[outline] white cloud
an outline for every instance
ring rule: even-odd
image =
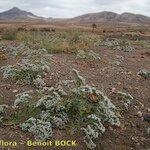
[[[150,16],[150,0],[37,0],[12,0],[14,1],[6,0],[0,0],[0,11],[3,11],[15,6],[25,10],[30,11],[37,15],[47,17],[72,17],[80,15],[86,13],[94,12],[107,11],[111,11],[119,13],[128,12],[137,13],[146,15]]]

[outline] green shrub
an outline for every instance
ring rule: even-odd
[[[38,97],[39,100],[35,103],[35,105],[32,109],[38,108],[41,112],[35,117],[31,117],[24,122],[20,124],[21,130],[32,132],[36,140],[44,140],[49,139],[52,135],[52,128],[58,128],[60,129],[70,127],[68,128],[73,128],[77,130],[83,131],[85,134],[84,141],[88,148],[92,149],[96,147],[95,139],[101,136],[106,131],[105,124],[109,124],[119,126],[120,124],[119,118],[116,114],[116,107],[113,105],[108,97],[104,95],[104,93],[94,87],[87,85],[84,78],[80,76],[78,71],[74,69],[73,71],[75,74],[75,79],[67,83],[73,88],[67,88],[63,83],[65,82],[61,82],[55,87],[45,87],[41,90],[37,91],[39,96]],[[30,99],[34,98],[25,94],[25,97]],[[25,99],[25,103],[29,103]]]

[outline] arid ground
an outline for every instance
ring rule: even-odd
[[[136,27],[121,26],[112,28],[110,26],[106,27],[99,25],[97,29],[96,28],[93,34],[91,27],[75,26],[70,27],[57,25],[37,25],[27,24],[23,26],[20,22],[16,27],[15,24],[0,24],[0,33],[1,37],[0,42],[0,67],[8,65],[14,65],[19,62],[22,56],[20,55],[16,58],[12,57],[12,50],[10,53],[9,49],[14,48],[18,46],[25,41],[26,43],[29,35],[30,39],[34,41],[27,46],[34,49],[42,48],[38,41],[35,42],[29,34],[32,33],[45,35],[45,38],[57,38],[58,34],[70,32],[80,32],[80,36],[85,38],[81,44],[80,38],[76,43],[71,45],[66,42],[60,45],[55,41],[57,46],[51,50],[51,45],[46,45],[49,53],[52,54],[50,62],[50,69],[44,79],[47,87],[55,86],[60,80],[69,80],[73,78],[72,68],[74,68],[79,71],[81,76],[85,78],[88,84],[94,86],[104,92],[111,100],[114,105],[118,108],[120,116],[119,116],[121,124],[120,127],[106,125],[106,132],[94,142],[97,144],[96,150],[149,150],[150,148],[150,91],[150,79],[143,77],[137,74],[141,69],[150,70],[150,32],[149,27],[138,26]],[[8,147],[0,148],[2,150],[10,150],[14,149],[19,150],[26,150],[31,149],[25,145],[27,140],[34,140],[32,133],[22,131],[17,123],[13,123],[9,119],[12,113],[10,109],[10,112],[6,112],[6,119],[0,126],[0,140],[11,141],[18,141],[18,146],[14,148],[12,147]],[[25,91],[34,90],[36,87],[24,83],[20,84],[16,83],[16,80],[12,79],[3,78],[3,70],[0,73],[0,105],[5,104],[10,107],[14,105],[15,95]],[[39,147],[31,148],[37,150],[44,149],[53,149],[66,150],[64,149],[86,150],[87,148],[83,141],[83,133],[78,132],[72,135],[69,134],[69,131],[55,129],[51,140],[59,139],[60,140],[77,140],[78,145],[75,147],[51,147],[43,148]],[[99,44],[99,38],[104,40],[108,39],[112,40],[117,39],[127,40],[130,44],[130,50],[126,51],[122,49],[122,45],[118,48],[111,46],[103,45]],[[125,93],[130,93],[133,98],[129,107],[125,109],[120,100],[116,98],[115,94],[117,91],[121,91]],[[91,50],[96,54],[101,58],[97,60],[92,59],[77,57],[77,55],[80,50]],[[17,38],[8,39],[3,36],[5,34],[5,30],[10,30],[20,28],[17,31]],[[51,30],[46,31],[46,28],[50,28]],[[88,42],[86,44],[86,37]],[[39,30],[43,28],[45,30]],[[60,38],[60,43],[62,42]],[[78,40],[78,38],[74,40]]]

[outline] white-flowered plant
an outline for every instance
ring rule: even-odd
[[[18,82],[34,85],[38,88],[41,88],[46,85],[45,84],[43,79],[45,75],[46,75],[50,68],[49,67],[51,55],[49,55],[47,51],[44,49],[39,49],[37,50],[31,49],[23,45],[23,46],[18,47],[13,51],[12,52],[14,56],[18,56],[18,55],[23,57],[21,61],[21,62],[18,63],[14,65],[8,65],[1,68],[1,69],[3,72],[3,77],[6,78],[14,79]]]
[[[149,79],[150,77],[150,71],[149,71],[145,69],[141,69],[138,73],[138,75],[139,75],[144,78],[147,79]]]
[[[31,99],[32,101],[32,96],[30,94],[34,91],[30,90],[32,91],[27,91],[16,95],[16,99],[14,103],[14,107],[18,107],[26,104],[26,103],[30,103]]]
[[[35,102],[35,106],[33,106],[33,109],[38,109],[38,114],[30,118],[19,126],[25,131],[28,131],[34,134],[35,139],[40,140],[45,140],[49,139],[52,135],[52,129],[57,128],[62,129],[70,126],[70,127],[74,126],[74,130],[76,128],[84,132],[85,135],[84,140],[85,143],[89,149],[93,149],[96,147],[95,140],[103,135],[102,134],[106,131],[105,125],[106,123],[111,125],[120,126],[120,121],[117,115],[117,109],[108,97],[102,92],[96,88],[86,84],[85,79],[81,76],[77,70],[73,69],[75,75],[75,79],[70,81],[64,82],[59,82],[59,84],[54,87],[45,87],[36,91],[36,95],[38,95]],[[25,93],[17,96],[19,100],[15,101],[15,106],[21,106],[18,104],[23,104],[30,103],[29,100],[33,98],[32,95],[34,93]],[[68,84],[72,84],[68,87],[72,87],[67,90]]]
[[[26,122],[20,125],[20,126],[23,131],[27,131],[33,133],[33,134],[35,138],[35,140],[40,140],[38,141],[45,139],[50,139],[48,138],[52,137],[52,127],[50,122],[47,122],[39,119],[33,118],[29,118]]]
[[[106,130],[102,123],[101,119],[96,116],[95,114],[92,114],[88,116],[89,122],[91,121],[90,125],[86,125],[88,126],[85,128],[81,128],[81,130],[83,130],[85,134],[84,141],[85,142],[87,147],[90,149],[94,149],[96,146],[96,145],[93,141],[99,137],[99,136],[103,136],[102,135],[105,131]]]
[[[133,99],[132,95],[128,94],[130,93],[126,93],[119,91],[115,94],[117,94],[117,98],[122,101],[123,104],[127,111],[129,109],[129,105],[130,106]]]
[[[33,80],[33,85],[34,83],[35,87],[40,88],[44,87],[46,85],[42,77],[43,76],[38,75],[36,79]]]

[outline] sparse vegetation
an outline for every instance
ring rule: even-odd
[[[39,141],[44,141],[56,139],[61,139],[65,140],[70,138],[77,139],[79,143],[75,149],[134,149],[142,149],[147,148],[147,138],[149,135],[149,127],[147,123],[149,120],[149,111],[148,98],[149,94],[148,90],[150,73],[149,72],[149,40],[146,40],[142,37],[137,40],[123,36],[128,29],[123,28],[113,29],[102,26],[92,33],[90,25],[86,24],[87,27],[81,27],[74,29],[75,24],[68,28],[54,26],[30,25],[30,26],[18,24],[14,29],[15,33],[13,38],[4,38],[6,29],[1,30],[0,35],[0,64],[1,69],[0,74],[1,78],[0,93],[0,127],[1,135],[3,139],[10,137],[15,132],[15,138],[20,140],[20,136],[24,139],[29,139]],[[7,31],[12,35],[13,30],[8,27]],[[114,137],[118,137],[117,146]],[[133,132],[137,139],[133,138]],[[141,67],[148,69],[142,69],[138,72]],[[16,148],[22,149],[20,145]],[[22,148],[27,149],[24,144]],[[23,134],[29,132],[31,134]],[[84,79],[81,74],[85,77]]]
[[[33,109],[38,109],[37,114],[33,116],[29,115],[30,116],[24,123],[20,123],[20,126],[23,131],[27,131],[32,132],[36,140],[44,140],[49,139],[52,135],[52,129],[57,128],[61,129],[68,126],[68,127],[75,126],[77,130],[79,129],[85,133],[84,141],[88,148],[91,149],[95,148],[96,144],[94,143],[95,139],[102,135],[106,131],[105,124],[108,123],[111,125],[121,126],[120,125],[119,117],[116,114],[117,111],[116,108],[107,96],[104,95],[104,93],[94,87],[87,85],[84,78],[80,76],[78,71],[74,69],[73,71],[75,74],[75,79],[69,84],[73,84],[73,88],[64,91],[63,87],[66,85],[60,84],[55,87],[45,87],[37,92],[36,93],[39,100],[36,100],[33,105],[30,109],[35,110]],[[31,102],[33,103],[33,91],[29,91],[18,94],[14,103],[14,108],[21,113],[20,111],[24,112],[24,107],[30,106]],[[3,107],[2,110],[3,112]]]

